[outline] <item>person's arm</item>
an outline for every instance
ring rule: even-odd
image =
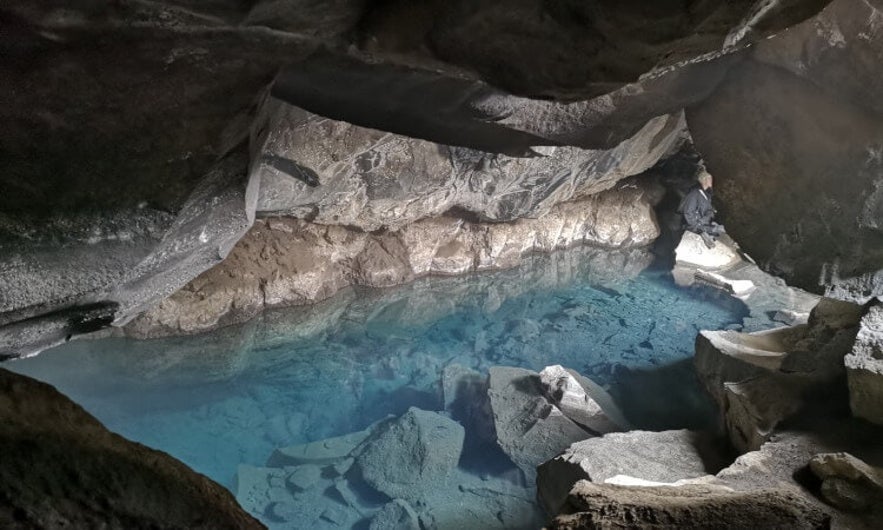
[[[692,231],[699,231],[703,223],[701,218],[699,201],[696,193],[691,192],[686,198],[683,209],[683,214],[688,228]]]

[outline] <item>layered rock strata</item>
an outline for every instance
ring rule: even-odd
[[[244,512],[227,490],[166,454],[127,440],[109,431],[84,410],[50,386],[21,375],[0,369],[0,451],[4,457],[0,470],[0,526],[11,530],[37,528],[139,528],[260,529],[264,526]]]
[[[383,287],[401,284],[429,274],[457,274],[514,267],[527,253],[552,250],[585,243],[616,248],[646,246],[658,236],[658,228],[652,206],[655,201],[654,187],[624,186],[578,201],[559,204],[541,219],[523,219],[510,223],[475,223],[452,217],[435,218],[416,222],[394,231],[365,232],[357,229],[316,224],[294,219],[268,219],[259,221],[219,267],[210,270],[127,326],[126,333],[142,337],[176,333],[194,333],[246,320],[268,307],[306,304],[325,299],[348,285]]]

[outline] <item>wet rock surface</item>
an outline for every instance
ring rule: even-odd
[[[0,527],[11,529],[50,528],[156,528],[259,529],[265,527],[245,512],[226,489],[168,455],[128,440],[109,431],[91,415],[50,386],[0,368],[0,450],[4,456],[0,470]]]

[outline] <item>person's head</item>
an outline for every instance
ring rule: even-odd
[[[703,189],[708,189],[712,187],[713,183],[713,179],[711,174],[707,172],[701,172],[697,178],[698,182]]]

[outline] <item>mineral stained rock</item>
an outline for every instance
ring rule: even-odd
[[[859,330],[852,350],[845,358],[850,396],[850,403],[854,415],[879,424],[883,424],[883,301],[877,300],[867,307],[865,315],[861,319]]]
[[[559,204],[541,219],[523,219],[510,223],[475,223],[452,217],[442,217],[415,222],[399,230],[374,233],[333,225],[322,225],[299,220],[273,218],[259,221],[222,264],[210,270],[136,320],[126,328],[128,333],[141,337],[175,333],[192,333],[247,320],[267,307],[306,304],[322,300],[350,285],[385,287],[401,284],[429,274],[453,274],[509,268],[517,265],[529,252],[548,251],[584,243],[610,247],[635,247],[650,244],[659,234],[653,207],[654,188],[625,186],[573,202]]]
[[[696,341],[695,365],[700,378],[720,408],[733,445],[742,452],[758,449],[768,438],[777,424],[805,407],[808,402],[835,401],[844,378],[843,358],[853,347],[862,308],[852,303],[823,298],[811,313],[807,324],[753,333],[741,333],[733,331],[701,331]]]
[[[883,109],[878,96],[883,90],[879,67],[883,53],[883,8],[878,1],[834,0],[816,17],[755,45],[744,61],[733,67],[710,97],[687,109],[688,126],[696,146],[716,179],[716,196],[729,233],[744,245],[745,250],[768,270],[807,290],[827,290],[835,297],[863,302],[883,292],[883,155]]]
[[[674,430],[661,432],[631,431],[623,433],[614,433],[574,443],[566,451],[539,466],[537,472],[538,499],[547,513],[553,515],[559,513],[571,490],[578,481],[585,479],[600,484],[619,475],[650,482],[673,483],[683,479],[691,479],[705,476],[716,471],[711,463],[721,460],[722,455],[715,454],[714,446],[708,436],[686,430]]]
[[[0,470],[0,526],[11,530],[37,528],[148,528],[259,529],[265,527],[244,512],[227,490],[166,454],[127,440],[109,431],[94,418],[49,385],[0,369],[0,452],[4,456]]]

